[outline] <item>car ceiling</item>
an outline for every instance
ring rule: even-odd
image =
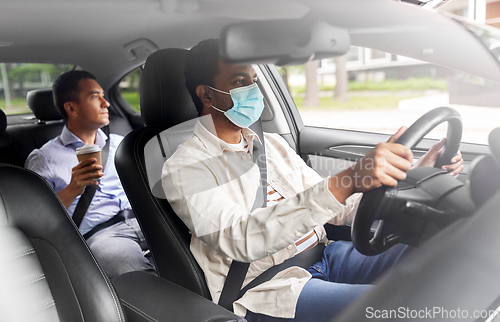
[[[493,58],[472,35],[447,18],[413,5],[387,0],[258,0],[246,1],[224,0],[63,0],[0,0],[0,62],[44,62],[76,64],[95,73],[104,88],[109,87],[128,71],[144,62],[147,53],[131,61],[123,47],[131,42],[145,38],[153,42],[159,48],[177,47],[188,48],[205,38],[218,37],[222,28],[228,24],[244,20],[281,19],[299,19],[309,13],[316,15],[336,26],[349,29],[352,45],[364,46],[399,54],[474,73],[483,77],[500,81],[500,67]]]

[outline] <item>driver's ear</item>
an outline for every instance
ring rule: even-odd
[[[205,107],[211,107],[212,105],[212,101],[207,91],[207,86],[205,85],[201,85],[201,84],[196,87],[196,93],[199,98]]]

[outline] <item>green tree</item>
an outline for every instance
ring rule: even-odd
[[[290,89],[289,76],[293,74],[303,74],[305,71],[305,65],[293,65],[289,66],[278,66],[278,69],[285,83],[287,89],[290,93]]]
[[[49,75],[49,80],[48,80],[50,84],[62,73],[70,69],[72,67],[69,65],[65,65],[61,64],[57,65],[51,64],[24,63],[22,64],[9,64],[11,68],[8,68],[8,77],[11,82],[17,82],[19,85],[19,91],[23,96],[25,89],[25,82],[30,81],[40,81],[41,73]]]
[[[336,70],[335,75],[336,73],[336,82],[333,100],[345,102],[350,100],[349,93],[348,73],[346,67],[346,55],[335,57]]]
[[[320,93],[319,86],[317,80],[317,69],[319,68],[320,62],[319,60],[308,61],[305,65],[306,85],[305,98],[302,106],[315,107],[319,106],[320,102]]]

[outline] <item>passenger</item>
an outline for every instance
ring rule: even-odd
[[[260,118],[263,108],[263,98],[256,84],[257,76],[252,66],[228,65],[219,58],[219,45],[217,40],[206,40],[201,42],[190,50],[185,61],[186,84],[200,116],[194,128],[194,136],[179,147],[175,153],[165,162],[162,173],[162,184],[170,204],[192,233],[190,249],[204,273],[213,301],[218,303],[232,261],[251,262],[243,286],[268,269],[319,243],[327,244],[321,261],[307,269],[292,267],[280,272],[271,280],[248,290],[244,296],[234,303],[234,312],[250,321],[328,321],[366,290],[374,280],[406,254],[409,248],[403,245],[398,245],[377,256],[367,257],[357,252],[351,242],[340,241],[328,243],[323,225],[329,223],[336,225],[351,224],[363,192],[383,185],[394,186],[405,177],[412,165],[413,155],[411,150],[395,142],[406,128],[402,128],[385,143],[379,144],[354,166],[326,179],[322,178],[303,161],[281,136],[269,133],[264,134],[267,163],[267,207],[252,210],[260,180],[259,168],[252,162],[253,144],[259,144],[260,138],[248,127]],[[444,140],[419,160],[419,165],[433,166]],[[463,170],[462,159],[459,152],[447,167],[455,177]]]
[[[61,75],[53,85],[53,92],[55,105],[66,122],[61,134],[48,142],[39,149],[32,151],[28,157],[25,166],[43,176],[51,185],[68,211],[72,216],[86,186],[98,185],[95,194],[81,222],[79,229],[104,272],[111,278],[130,271],[145,271],[156,275],[155,268],[143,252],[147,250],[147,244],[124,191],[115,168],[114,159],[116,149],[123,137],[116,134],[106,135],[100,128],[109,124],[108,103],[104,97],[104,92],[93,75],[85,71],[71,71]],[[101,165],[96,164],[97,158],[92,158],[78,163],[76,149],[88,145],[95,145],[102,149],[108,141],[109,152],[104,171]]]

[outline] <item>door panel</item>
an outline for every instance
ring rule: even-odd
[[[378,143],[385,142],[390,138],[390,135],[356,131],[340,130],[322,128],[305,126],[299,133],[299,148],[301,157],[308,161],[310,166],[323,176],[330,176],[346,168],[366,154],[371,149],[375,147]],[[464,170],[461,175],[463,181],[467,172],[469,163],[477,156],[487,154],[491,154],[489,148],[485,145],[462,143],[460,148],[464,161]],[[416,159],[423,155],[432,145],[438,142],[438,140],[428,139],[424,139],[412,150]]]

